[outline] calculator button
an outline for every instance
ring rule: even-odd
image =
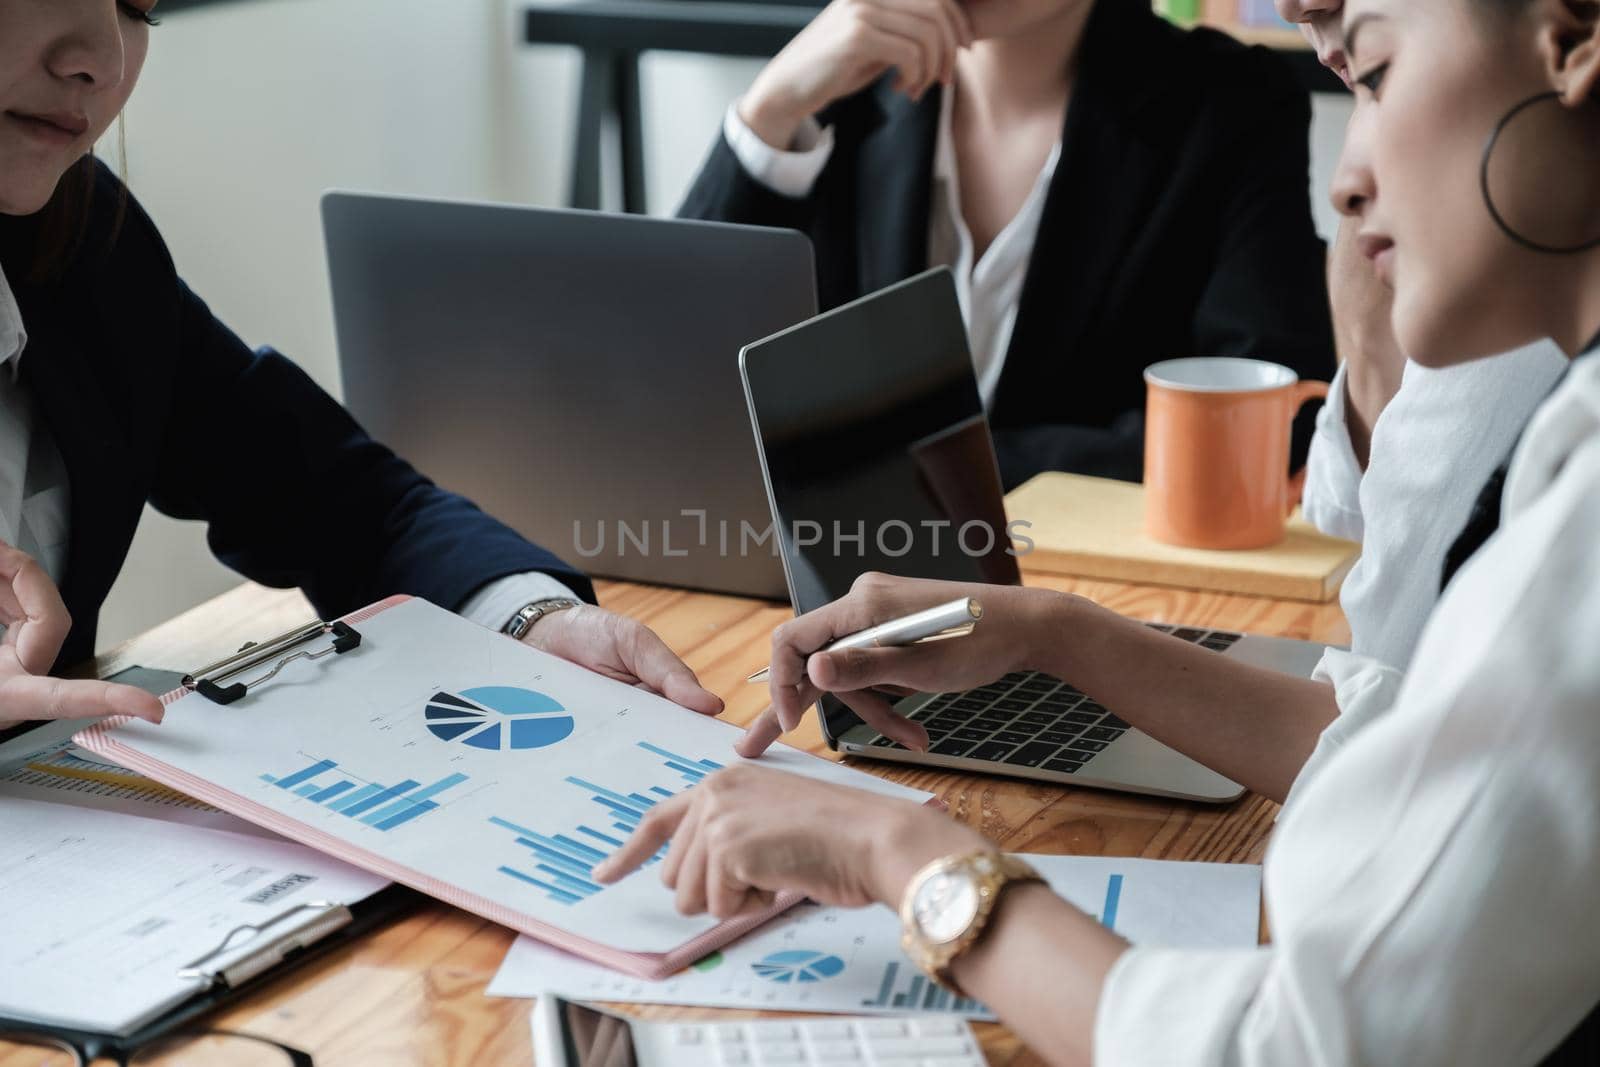
[[[862,1055],[853,1039],[843,1041],[813,1041],[811,1048],[812,1059],[819,1063],[859,1063]]]
[[[795,1026],[788,1024],[777,1023],[758,1025],[751,1028],[754,1040],[761,1043],[774,1042],[792,1042],[798,1040],[799,1033]]]
[[[964,1037],[925,1037],[911,1042],[916,1055],[927,1058],[950,1057],[963,1057],[971,1055],[973,1051],[971,1043]]]
[[[899,1020],[866,1020],[858,1024],[863,1035],[872,1039],[904,1037],[908,1032],[906,1023]]]
[[[923,1040],[907,1037],[875,1039],[869,1043],[870,1051],[877,1060],[901,1062],[923,1058],[925,1050]]]
[[[848,1023],[825,1020],[817,1020],[804,1023],[804,1029],[808,1037],[815,1041],[833,1041],[838,1040],[853,1041],[855,1034]]]
[[[704,1043],[705,1037],[704,1031],[698,1027],[685,1026],[677,1028],[674,1035],[675,1044],[685,1046],[692,1046]]]
[[[747,1039],[742,1027],[737,1025],[717,1027],[711,1031],[717,1042],[723,1045],[743,1045]]]
[[[951,1019],[929,1019],[918,1021],[912,1024],[913,1032],[920,1035],[930,1037],[964,1037],[969,1030],[961,1020]]]
[[[760,1065],[766,1065],[799,1064],[805,1061],[804,1052],[800,1045],[793,1043],[778,1043],[776,1044],[763,1044],[756,1047]]]
[[[745,1067],[751,1063],[750,1055],[744,1047],[726,1046],[719,1049],[719,1062],[726,1067]]]

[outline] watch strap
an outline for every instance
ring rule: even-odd
[[[501,629],[501,633],[520,641],[541,618],[553,613],[579,606],[580,602],[569,597],[549,597],[531,602],[520,609]]]

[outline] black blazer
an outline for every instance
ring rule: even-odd
[[[1088,25],[1064,130],[1060,162],[1049,190],[1004,369],[990,414],[1006,485],[1012,486],[1043,469],[1065,470],[1138,480],[1142,474],[1144,388],[1141,371],[1153,362],[1191,355],[1249,356],[1284,363],[1308,378],[1328,379],[1334,368],[1323,246],[1315,232],[1309,206],[1309,99],[1277,57],[1211,30],[1181,31],[1134,0],[1098,0]],[[916,103],[890,90],[887,78],[819,116],[835,133],[835,149],[811,196],[798,200],[777,195],[751,178],[720,136],[680,212],[689,217],[793,228],[807,233],[815,245],[820,302],[835,307],[926,269],[933,164],[940,104],[937,90]],[[1311,421],[1302,419],[1296,454],[1309,446]]]
[[[301,587],[323,617],[337,616],[391,594],[409,593],[454,609],[490,580],[532,570],[551,574],[590,600],[593,592],[585,577],[457,496],[441,490],[366,434],[346,411],[291,362],[269,348],[254,352],[216,319],[181,280],[153,223],[131,199],[120,212],[124,188],[100,165],[83,249],[61,282],[27,284],[31,220],[2,220],[0,253],[30,338],[19,367],[41,425],[48,428],[64,460],[70,484],[70,541],[60,590],[74,621],[57,666],[71,665],[93,654],[98,611],[121,568],[146,501],[172,517],[206,521],[210,546],[221,561],[251,579],[276,587]]]

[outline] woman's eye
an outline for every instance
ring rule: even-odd
[[[149,26],[156,26],[160,24],[160,20],[155,17],[150,10],[141,8],[132,3],[121,1],[118,5],[124,15],[132,19],[143,23]]]
[[[1389,66],[1386,62],[1380,65],[1358,79],[1357,83],[1376,97]]]

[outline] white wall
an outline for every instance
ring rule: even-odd
[[[187,281],[249,344],[277,346],[337,395],[336,354],[317,206],[321,193],[331,187],[555,205],[566,199],[579,64],[571,49],[522,45],[519,0],[254,0],[171,14],[153,34],[152,56],[127,118],[129,180],[162,230]],[[671,213],[702,160],[725,107],[754,78],[759,62],[655,53],[642,62],[648,195],[653,213]],[[232,586],[239,579],[210,559],[200,526],[148,514],[102,617],[101,646],[109,646]],[[1318,162],[1325,173],[1342,128],[1341,103],[1319,108]],[[1326,176],[1318,181],[1317,203],[1325,205]],[[115,162],[114,142],[103,150]]]

